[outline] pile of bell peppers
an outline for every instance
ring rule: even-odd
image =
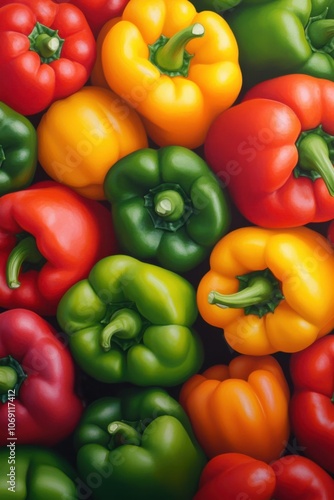
[[[334,500],[334,1],[164,0],[0,0],[0,451],[0,499],[105,500]]]

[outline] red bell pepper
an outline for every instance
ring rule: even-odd
[[[76,5],[85,15],[95,37],[97,37],[102,27],[106,22],[119,16],[122,14],[125,7],[129,0],[54,0],[58,3],[70,3]]]
[[[16,309],[0,313],[0,446],[8,446],[12,443],[29,444],[54,445],[69,436],[77,425],[83,410],[82,403],[74,391],[75,377],[74,364],[68,350],[62,341],[56,337],[54,329],[47,321],[31,311],[24,309]]]
[[[0,199],[0,307],[7,309],[21,307],[30,309],[42,315],[54,315],[61,297],[76,282],[87,277],[94,264],[102,258],[115,253],[116,247],[108,209],[97,201],[84,198],[69,188],[54,181],[44,181],[35,184],[26,189],[4,195]]]
[[[198,490],[193,500],[271,500],[275,497],[275,500],[334,500],[334,482],[330,475],[314,462],[302,456],[296,455],[287,455],[273,462],[269,465],[264,462],[240,453],[225,453],[212,458],[203,469],[200,479]]]
[[[35,114],[45,109],[54,101],[73,94],[87,82],[96,57],[96,44],[94,36],[83,13],[75,6],[67,3],[59,5],[50,0],[22,0],[15,2],[7,0],[0,0],[0,72],[2,76],[0,80],[0,100],[18,112],[24,115],[30,115]]]
[[[206,160],[230,192],[231,198],[243,216],[256,225],[273,228],[301,226],[310,223],[327,221],[334,218],[334,171],[332,163],[334,159],[334,151],[331,144],[334,139],[334,82],[305,75],[295,74],[275,78],[261,83],[253,87],[239,104],[223,112],[212,124],[207,135],[204,148]]]
[[[299,444],[306,448],[303,453],[329,472],[334,474],[334,335],[332,334],[318,340],[306,349],[292,355],[290,361],[290,370],[294,389],[290,405],[290,418],[293,431]]]

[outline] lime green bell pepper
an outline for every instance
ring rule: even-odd
[[[160,388],[132,388],[127,392],[123,391],[120,397],[106,397],[96,400],[87,407],[74,435],[74,445],[77,452],[77,469],[82,481],[95,477],[99,480],[89,482],[93,500],[191,500],[197,489],[200,475],[206,463],[207,459],[194,436],[189,420],[181,405],[164,390]]]
[[[92,377],[97,380],[108,383],[129,382],[142,386],[154,385],[169,386],[180,384],[199,369],[203,360],[203,347],[199,336],[192,328],[198,313],[194,288],[186,279],[166,269],[150,264],[144,263],[132,257],[124,255],[113,255],[100,260],[92,269],[87,279],[78,282],[67,291],[60,301],[57,312],[57,318],[61,327],[69,337],[69,345],[74,358],[81,368]]]

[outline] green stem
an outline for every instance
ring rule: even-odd
[[[6,158],[4,150],[2,146],[0,144],[0,169],[2,165]]]
[[[14,389],[17,383],[18,379],[17,373],[15,369],[9,366],[0,366],[0,395],[4,395],[8,393],[8,391]]]
[[[60,41],[58,37],[54,36],[50,36],[44,33],[37,36],[35,40],[35,50],[41,57],[45,58],[49,58],[53,56],[58,50],[60,45]]]
[[[136,311],[127,308],[123,308],[115,312],[111,318],[109,324],[102,330],[100,340],[101,345],[104,351],[110,351],[111,347],[111,342],[114,336],[121,339],[133,339],[137,337],[140,333],[142,328],[142,320],[140,316]]]
[[[208,296],[208,302],[222,308],[245,308],[253,305],[262,303],[270,300],[274,289],[273,284],[267,278],[260,276],[256,276],[250,280],[247,287],[233,294],[227,295],[215,291],[211,291]]]
[[[14,247],[9,256],[7,260],[6,270],[6,274],[7,284],[9,288],[14,289],[19,287],[20,285],[18,278],[21,268],[24,262],[28,262],[34,264],[39,264],[44,261],[44,258],[37,248],[36,241],[32,236],[28,236],[23,239]]]
[[[329,150],[326,141],[318,134],[314,133],[310,133],[301,139],[298,145],[299,159],[299,166],[301,169],[315,172],[321,176],[331,196],[334,196],[334,168],[329,156]]]
[[[115,421],[108,425],[108,433],[110,434],[111,438],[108,446],[111,450],[119,446],[123,445],[132,444],[130,445],[140,446],[141,442],[141,434],[132,427],[124,422],[120,421]]]
[[[185,47],[190,40],[203,36],[205,31],[203,25],[196,23],[173,35],[167,42],[167,43],[158,49],[155,55],[155,63],[161,68],[167,71],[175,71],[183,67],[184,61]]]
[[[167,190],[159,193],[155,195],[154,200],[154,207],[156,214],[168,221],[174,221],[179,219],[183,215],[184,211],[184,201],[181,195],[176,191],[171,190]]]
[[[310,41],[314,48],[320,49],[319,48],[323,47],[331,41],[334,35],[334,19],[321,19],[311,23],[308,28],[308,34]]]

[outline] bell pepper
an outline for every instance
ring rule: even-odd
[[[237,208],[248,220],[257,225],[268,227],[290,227],[331,220],[334,216],[334,171],[333,167],[334,155],[331,143],[334,138],[334,82],[305,75],[286,75],[259,84],[248,92],[241,103],[221,114],[209,129],[205,145],[205,158],[214,171],[226,185]]]
[[[175,272],[185,272],[191,270],[205,259],[214,245],[227,231],[230,221],[230,212],[225,195],[219,183],[203,159],[193,151],[181,146],[167,146],[159,149],[144,148],[134,152],[121,159],[110,169],[105,178],[104,185],[105,194],[111,204],[113,225],[120,246],[127,254],[139,259],[150,260]]]
[[[37,138],[36,131],[32,123],[25,117],[15,111],[4,103],[0,101],[0,196],[15,191],[28,187],[32,183],[36,171],[37,161]]]
[[[99,481],[92,484],[93,500],[104,500],[112,496],[113,500],[154,500],[158,498],[162,500],[191,500],[197,488],[200,474],[207,460],[194,435],[189,421],[180,404],[163,389],[155,387],[145,389],[123,390],[120,397],[106,397],[95,400],[86,409],[74,435],[74,445],[77,450],[77,469],[83,481],[94,474],[99,476]]]
[[[199,489],[193,500],[238,500],[270,500],[274,499],[279,500],[303,500],[307,499],[330,500],[334,499],[334,480],[321,467],[305,457],[297,455],[286,455],[273,462],[269,465],[264,462],[240,453],[224,453],[213,458],[207,463],[202,472],[200,479]]]
[[[233,32],[238,44],[240,55],[240,64],[244,79],[244,89],[250,88],[261,81],[287,74],[301,73],[334,81],[334,63],[332,53],[334,14],[334,6],[332,0],[318,0],[293,2],[295,0],[264,0],[260,2],[249,0],[244,0],[234,8],[223,13],[225,18]]]
[[[55,100],[62,99],[76,92],[87,82],[96,57],[96,44],[93,34],[83,13],[75,6],[68,3],[59,5],[50,0],[22,0],[15,2],[8,0],[0,0],[0,17],[2,21],[0,27],[0,45],[2,49],[0,56],[0,73],[6,77],[0,78],[0,100],[4,102],[18,112],[24,115],[32,115],[43,111]]]
[[[84,14],[95,37],[97,37],[104,24],[110,20],[121,15],[125,7],[129,0],[94,0],[94,3],[90,0],[56,0],[57,3],[71,3],[78,7]]]
[[[101,56],[104,75],[110,88],[129,103],[142,117],[149,136],[158,146],[179,145],[193,149],[203,144],[209,125],[219,113],[233,104],[241,90],[242,77],[238,61],[238,48],[233,34],[226,21],[217,13],[206,11],[197,14],[195,7],[187,0],[172,2],[165,0],[146,0],[143,5],[142,0],[130,0],[118,20],[111,28],[104,38]]]
[[[238,5],[241,1],[242,0],[190,0],[191,2],[195,7],[198,12],[205,10],[210,10],[221,13],[225,12],[225,11],[233,8]]]
[[[0,496],[2,500],[8,500],[14,498],[17,500],[25,500],[29,498],[36,500],[44,500],[47,498],[50,500],[75,500],[80,498],[77,493],[77,489],[75,484],[76,478],[76,474],[73,468],[68,461],[58,452],[44,447],[24,445],[17,444],[11,447],[4,447],[0,449]]]
[[[38,159],[43,169],[52,179],[68,186],[83,196],[97,200],[104,200],[103,182],[106,174],[113,164],[122,157],[138,149],[147,147],[148,143],[146,132],[138,114],[110,90],[91,86],[86,86],[74,94],[60,101],[54,102],[43,115],[37,128],[38,144]]]
[[[289,398],[289,388],[282,369],[277,360],[271,356],[259,356],[241,355],[232,359],[228,366],[221,364],[211,366],[201,374],[196,374],[189,378],[182,386],[179,397],[180,403],[186,412],[192,425],[196,438],[208,457],[212,458],[223,453],[237,452],[245,454],[267,463],[278,458],[285,449],[289,438],[290,429],[288,412]]]
[[[314,230],[304,227],[277,230],[273,229],[266,229],[254,226],[235,229],[222,238],[215,246],[210,257],[210,269],[200,280],[197,290],[197,302],[200,314],[205,321],[211,325],[224,329],[224,336],[227,342],[234,350],[243,354],[260,355],[270,354],[280,351],[289,353],[301,351],[332,330],[334,326],[334,290],[332,285],[334,276],[334,255],[331,247],[326,238]]]
[[[60,301],[57,312],[57,318],[60,326],[69,337],[69,345],[74,358],[80,367],[94,379],[108,383],[128,382],[141,386],[155,385],[170,386],[180,384],[199,369],[203,360],[202,344],[199,335],[191,328],[197,316],[195,289],[187,280],[171,271],[151,264],[144,263],[128,255],[112,255],[101,260],[93,266],[87,279],[79,281],[66,292]]]
[[[2,431],[0,437],[0,446],[6,446],[10,443],[25,444],[55,445],[70,435],[74,430],[82,414],[83,406],[81,401],[74,391],[75,387],[75,373],[74,364],[71,356],[61,339],[57,337],[55,329],[44,319],[32,311],[25,309],[14,309],[0,313],[0,427]]]
[[[291,424],[298,443],[304,448],[304,454],[334,475],[334,463],[333,459],[334,453],[334,335],[330,335],[320,339],[306,349],[291,356],[290,363],[290,371],[294,389],[292,395],[290,408]]]
[[[79,280],[87,277],[92,266],[100,259],[116,251],[116,244],[109,218],[109,210],[98,202],[82,197],[69,188],[52,181],[40,181],[26,189],[0,196],[0,308],[13,309],[19,307],[30,309],[44,316],[50,316],[55,314],[60,299],[71,286]]]

